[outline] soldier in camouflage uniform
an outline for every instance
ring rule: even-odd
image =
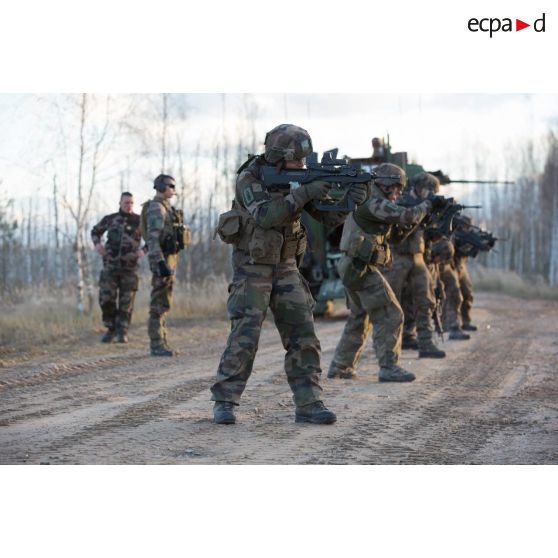
[[[440,274],[444,287],[446,297],[444,301],[443,310],[444,331],[449,331],[449,340],[469,340],[471,336],[464,332],[461,326],[461,307],[463,303],[463,298],[455,256],[452,260],[441,264]]]
[[[155,197],[144,206],[145,216],[145,230],[150,268],[152,272],[152,285],[148,326],[148,331],[152,356],[173,356],[177,353],[168,346],[166,329],[165,324],[167,315],[170,310],[178,252],[188,243],[183,239],[184,229],[182,212],[174,208],[170,203],[170,199],[175,195],[176,183],[172,176],[161,174],[154,181],[154,187],[157,191]]]
[[[311,138],[304,129],[288,124],[282,124],[270,131],[265,137],[265,154],[248,158],[238,171],[233,208],[220,216],[217,232],[223,241],[234,245],[232,260],[234,274],[230,285],[227,307],[231,325],[231,331],[211,389],[214,406],[214,419],[217,424],[231,424],[235,422],[234,406],[238,404],[252,371],[262,324],[269,308],[273,314],[285,351],[285,370],[296,407],[295,421],[328,424],[335,422],[336,416],[323,405],[320,381],[320,344],[315,334],[312,311],[313,301],[308,285],[298,269],[306,247],[306,235],[301,223],[301,212],[305,210],[328,226],[336,226],[344,221],[346,214],[318,211],[312,205],[313,200],[325,200],[332,185],[321,182],[306,184],[293,184],[288,194],[268,191],[262,184],[260,177],[261,166],[271,165],[289,169],[304,168],[304,158],[312,152]],[[356,203],[363,202],[366,197],[366,185],[354,185],[349,193]]]
[[[454,258],[455,268],[458,275],[462,299],[461,310],[462,329],[466,331],[476,331],[477,327],[471,323],[471,310],[473,302],[473,286],[472,281],[466,266],[468,260],[468,256],[462,253],[459,246],[457,245]],[[458,221],[458,228],[468,231],[472,225],[472,220],[470,216],[461,214]]]
[[[396,296],[380,271],[381,267],[389,264],[390,258],[388,239],[395,224],[408,225],[420,222],[433,207],[438,207],[440,199],[433,194],[414,207],[405,208],[395,203],[406,182],[405,172],[398,166],[388,163],[382,163],[375,170],[378,175],[398,175],[399,179],[374,179],[370,197],[349,216],[344,226],[340,247],[343,254],[338,264],[338,271],[345,288],[350,314],[329,369],[328,377],[350,378],[356,376],[356,367],[366,341],[372,328],[375,352],[380,366],[379,381],[405,382],[414,380],[415,376],[399,366],[403,320],[403,313]]]
[[[425,242],[423,225],[413,226],[411,233],[402,241],[393,245],[393,262],[391,267],[383,273],[402,306],[409,308],[409,300],[405,300],[405,305],[403,305],[403,293],[405,285],[409,287],[411,302],[414,311],[407,310],[407,314],[411,313],[415,315],[417,346],[419,353],[419,358],[445,358],[445,352],[437,348],[433,341],[432,313],[435,307],[436,302],[432,295],[432,281],[424,260]],[[426,199],[430,192],[437,194],[440,188],[439,180],[433,175],[424,172],[415,176],[410,182],[408,197],[413,200]],[[405,348],[405,331],[404,329],[403,348]]]
[[[133,197],[131,193],[125,192],[121,195],[119,212],[104,217],[91,229],[91,237],[97,251],[103,258],[103,269],[101,273],[99,284],[99,301],[102,313],[103,324],[108,328],[101,340],[106,343],[111,343],[116,335],[118,343],[127,343],[127,332],[130,324],[135,296],[138,288],[138,260],[145,254],[141,247],[140,215],[133,213]],[[106,242],[103,246],[102,239],[104,232],[108,233]]]
[[[440,276],[440,268],[444,263],[452,261],[454,254],[454,250],[453,243],[444,236],[434,241],[427,242],[424,258],[426,266],[430,275],[430,282],[431,296],[436,305],[433,311],[433,320],[438,319],[437,330],[439,334],[443,333],[442,313],[443,303],[445,299],[445,295],[444,286]],[[405,350],[405,334],[410,339],[416,338],[416,329],[413,306],[412,294],[409,288],[405,288],[403,294],[402,307],[404,311],[404,316],[405,322],[403,336],[403,347]]]

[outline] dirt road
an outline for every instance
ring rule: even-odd
[[[293,423],[294,408],[282,367],[283,351],[273,323],[267,320],[253,374],[238,411],[238,423],[233,426],[213,425],[208,389],[228,333],[228,322],[217,320],[175,324],[169,335],[181,353],[175,360],[146,356],[146,333],[140,326],[133,330],[129,346],[101,345],[94,336],[87,342],[36,349],[29,354],[4,358],[0,371],[0,464],[182,463],[323,464],[525,464],[558,463],[558,304],[554,302],[517,300],[504,295],[479,295],[475,303],[474,315],[479,328],[471,341],[446,341],[442,346],[448,353],[446,360],[419,360],[414,352],[404,351],[403,364],[418,374],[413,384],[379,384],[371,344],[363,356],[358,380],[323,380],[325,401],[339,416],[334,426],[301,425]],[[339,318],[316,323],[323,350],[323,364],[326,371],[345,321]]]

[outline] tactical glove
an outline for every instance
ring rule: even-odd
[[[311,200],[324,200],[328,198],[328,194],[332,186],[330,183],[319,181],[316,181],[303,185],[291,191],[291,194],[300,209]]]
[[[165,260],[162,260],[157,263],[157,272],[160,277],[169,277],[173,275],[173,271],[168,265]]]
[[[368,189],[366,184],[352,184],[349,190],[349,195],[356,205],[360,205],[364,203],[368,196]]]
[[[426,199],[431,202],[432,210],[436,211],[444,208],[447,202],[446,198],[444,196],[436,195],[432,192],[429,192],[429,193]]]

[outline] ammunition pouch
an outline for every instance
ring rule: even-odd
[[[277,265],[281,260],[282,249],[284,242],[284,238],[282,233],[274,229],[265,229],[256,225],[248,244],[248,251],[253,263],[260,264]]]
[[[248,251],[248,245],[255,227],[254,222],[249,213],[245,210],[235,201],[233,201],[232,208],[228,211],[220,215],[217,226],[215,229],[213,239],[218,235],[222,241],[228,244],[232,244],[244,250]]]
[[[391,260],[391,254],[386,239],[387,227],[385,231],[383,224],[378,226],[378,232],[366,232],[358,225],[353,214],[348,217],[344,227],[340,245],[341,251],[346,253],[349,258],[354,258],[367,265],[386,266]]]
[[[234,245],[243,250],[247,251],[253,263],[258,264],[274,265],[290,259],[296,259],[297,263],[301,262],[306,249],[307,243],[305,231],[302,227],[294,233],[285,234],[276,229],[266,229],[255,224],[250,214],[234,201],[232,208],[219,216],[219,221],[214,233],[214,238],[218,235],[223,242]]]
[[[179,252],[178,244],[176,240],[176,235],[172,234],[166,235],[161,243],[161,249],[164,256],[173,255]]]
[[[172,225],[165,224],[164,235],[161,245],[162,252],[165,256],[177,254],[191,243],[191,230],[183,223],[183,214],[182,210],[171,207],[172,215]]]
[[[347,289],[354,290],[359,290],[362,286],[368,273],[369,267],[366,263],[358,258],[352,258],[348,256],[343,256],[339,261],[337,268],[338,272],[343,284]]]
[[[295,259],[298,261],[304,255],[307,244],[307,240],[304,228],[301,227],[297,232],[284,237],[284,241],[281,252],[281,261],[285,261],[289,259]]]
[[[178,251],[182,250],[190,244],[192,235],[189,227],[183,224],[175,225],[174,229]]]
[[[242,215],[233,205],[233,208],[219,216],[218,224],[215,230],[213,239],[217,234],[222,241],[228,244],[237,244],[242,235]]]
[[[366,265],[371,264],[377,266],[387,266],[391,259],[391,254],[389,246],[386,242],[378,242],[380,238],[362,234],[360,235],[352,235],[347,252],[348,257],[360,260]]]

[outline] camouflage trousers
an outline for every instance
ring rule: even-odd
[[[231,320],[231,329],[227,343],[219,364],[215,381],[211,388],[212,400],[238,403],[251,374],[258,345],[262,325],[268,308],[270,308],[284,348],[286,352],[284,366],[295,404],[300,406],[321,400],[322,389],[319,382],[321,372],[320,363],[321,347],[315,333],[312,310],[313,299],[307,284],[294,261],[273,265],[244,264],[235,266],[233,280],[229,287],[229,296],[227,304],[228,315]]]
[[[417,330],[415,320],[415,311],[413,301],[413,293],[409,282],[404,286],[401,300],[401,304],[404,314],[404,324],[403,339],[417,336]],[[442,301],[444,298],[443,284],[440,278],[439,267],[436,263],[425,264],[429,275],[429,288],[430,296],[435,305],[437,304],[435,289],[439,287]],[[435,306],[431,313],[434,317]],[[440,321],[442,317],[440,311]]]
[[[399,364],[403,323],[403,311],[392,289],[377,268],[370,266],[366,276],[361,285],[354,289],[345,287],[346,296],[350,314],[335,352],[331,365],[331,369],[341,372],[347,372],[355,370],[367,340],[372,330],[374,348],[380,367],[387,367]],[[343,268],[348,256],[343,256],[339,262],[338,269],[343,280]]]
[[[134,302],[139,280],[137,272],[133,270],[117,270],[103,269],[100,276],[99,285],[99,303],[101,308],[103,324],[111,331],[117,330],[126,333],[130,325]]]
[[[440,275],[444,285],[445,297],[443,308],[443,318],[444,330],[447,331],[453,328],[457,328],[461,327],[461,308],[463,301],[463,297],[461,291],[459,276],[453,264],[447,263],[442,265]]]
[[[464,261],[457,266],[457,270],[462,297],[463,301],[461,307],[461,318],[464,326],[471,323],[471,312],[473,301],[473,284]]]
[[[173,289],[175,279],[175,275],[168,277],[161,277],[157,273],[153,273],[152,280],[152,285],[148,323],[148,332],[151,348],[157,348],[166,344],[166,318],[171,306]],[[176,256],[171,255],[165,258],[169,266],[172,270],[176,270]]]
[[[432,281],[422,253],[416,254],[395,254],[391,268],[383,272],[384,278],[388,281],[404,311],[405,323],[408,321],[416,323],[417,340],[420,348],[426,348],[432,341],[433,329],[431,316],[436,304],[433,295]]]

